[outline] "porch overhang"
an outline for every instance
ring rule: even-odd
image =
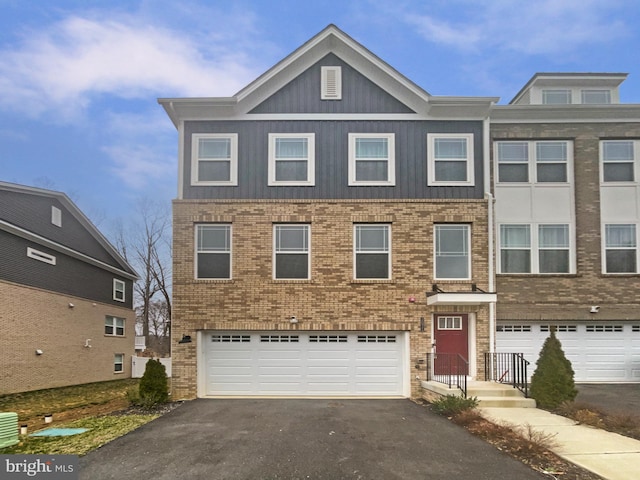
[[[445,292],[436,285],[433,285],[433,290],[426,293],[427,301],[427,305],[479,305],[493,303],[497,301],[497,292],[486,292],[478,288],[474,284],[471,291]]]

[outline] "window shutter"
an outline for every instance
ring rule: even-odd
[[[337,66],[321,67],[321,100],[340,100],[342,95],[341,82],[341,67]]]

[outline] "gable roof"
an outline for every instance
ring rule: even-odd
[[[498,101],[498,97],[435,97],[407,78],[331,23],[324,29],[231,97],[187,98],[162,98],[157,100],[164,108],[176,127],[179,127],[181,120],[191,120],[215,118],[231,118],[246,114],[328,54],[333,53],[358,71],[363,73],[374,83],[422,117],[430,115],[445,116],[481,117],[486,116],[491,105]],[[451,111],[445,110],[449,104],[453,107]]]
[[[135,270],[120,254],[117,250],[70,199],[65,193],[51,190],[27,186],[0,181],[0,191],[12,192],[21,195],[31,195],[48,198],[57,202],[69,212],[84,229],[106,252],[114,261],[109,263],[82,252],[77,249],[36,233],[37,228],[31,229],[28,224],[18,225],[5,219],[0,218],[0,229],[30,240],[79,259],[132,280],[136,280],[138,276]]]

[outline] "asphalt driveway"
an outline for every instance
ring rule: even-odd
[[[640,404],[640,384],[576,384],[578,394],[575,401],[595,406],[609,414],[627,414],[638,415]]]
[[[80,478],[88,480],[135,478],[139,480],[296,479],[379,479],[383,480],[440,479],[473,480],[506,478],[517,480],[545,478],[429,410],[408,400],[307,400],[245,399],[211,400],[200,399],[186,403],[162,417],[80,459]]]

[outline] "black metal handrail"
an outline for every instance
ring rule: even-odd
[[[530,363],[524,357],[522,353],[494,353],[484,353],[485,373],[485,380],[499,382],[497,383],[509,384],[521,391],[528,399],[528,379],[527,370]]]
[[[467,377],[469,368],[468,363],[460,354],[448,353],[427,353],[426,365],[427,377],[427,381],[433,381],[447,385],[449,388],[458,387],[462,392],[465,399],[467,395]]]

